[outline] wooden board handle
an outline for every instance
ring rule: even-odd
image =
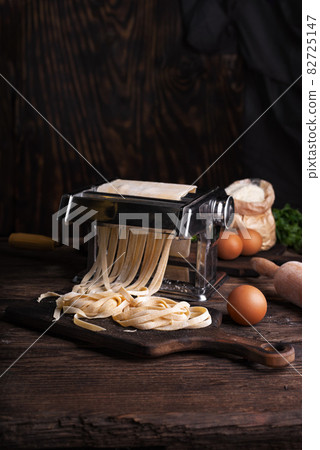
[[[202,348],[206,348],[208,350],[213,350],[224,353],[241,356],[249,361],[259,363],[266,366],[273,367],[285,367],[292,363],[295,359],[295,352],[294,347],[290,344],[285,344],[279,343],[270,345],[266,342],[259,342],[225,333],[220,330],[215,336],[213,340],[209,339],[203,344]]]

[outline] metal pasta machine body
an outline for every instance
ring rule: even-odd
[[[61,200],[58,221],[73,225],[73,230],[78,229],[79,223],[85,223],[91,227],[85,238],[88,242],[88,268],[94,262],[97,252],[97,240],[95,231],[97,226],[121,225],[156,230],[167,233],[176,233],[172,244],[166,272],[161,288],[158,293],[176,300],[197,301],[204,301],[212,297],[215,290],[223,281],[226,275],[217,271],[217,242],[221,227],[227,227],[232,221],[234,210],[233,198],[227,195],[225,191],[219,187],[206,191],[199,190],[195,193],[188,193],[179,200],[171,200],[158,198],[129,195],[122,195],[99,192],[97,185],[76,193],[63,195]]]

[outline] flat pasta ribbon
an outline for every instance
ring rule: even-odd
[[[165,298],[152,296],[160,289],[166,268],[173,236],[162,234],[158,232],[146,234],[136,233],[130,228],[125,239],[120,239],[120,227],[107,227],[99,226],[98,231],[98,244],[99,248],[96,260],[79,285],[74,286],[71,292],[63,295],[51,292],[40,295],[38,302],[47,297],[57,297],[55,310],[53,316],[56,321],[62,314],[74,314],[73,320],[76,325],[93,331],[105,331],[103,327],[87,322],[81,319],[100,319],[110,317],[122,326],[145,330],[151,329],[169,331],[186,328],[202,328],[211,324],[211,317],[207,309],[201,306],[192,307],[185,301],[178,302]]]

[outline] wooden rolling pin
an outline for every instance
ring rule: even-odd
[[[53,250],[58,244],[50,238],[46,236],[42,235],[25,233],[12,233],[8,239],[9,245],[12,247],[30,250]]]
[[[8,242],[11,247],[22,249],[31,250],[52,250],[63,245],[59,242],[54,241],[49,237],[43,235],[26,233],[13,233],[8,237]],[[83,249],[83,245],[84,241],[82,237],[81,239],[76,241],[77,245],[80,244],[80,249]],[[73,238],[68,241],[68,246],[72,247],[74,243]],[[78,248],[77,246],[73,248]]]
[[[264,258],[255,257],[251,259],[251,265],[253,269],[261,275],[264,275],[273,278],[275,290],[280,296],[300,307],[302,307],[302,262],[290,261],[280,266]]]

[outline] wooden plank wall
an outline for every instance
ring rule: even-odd
[[[231,143],[238,136],[241,123],[243,80],[241,63],[236,55],[202,55],[192,50],[185,42],[179,0],[118,1],[82,0],[14,0],[10,1],[0,0],[0,24],[1,72],[108,180],[116,177],[171,182],[192,183]],[[51,215],[57,210],[61,194],[103,181],[96,172],[45,123],[43,119],[0,78],[0,150],[1,178],[0,235],[7,235],[13,231],[38,232],[51,235]],[[225,185],[242,175],[236,147],[220,160],[198,183],[203,186]]]

